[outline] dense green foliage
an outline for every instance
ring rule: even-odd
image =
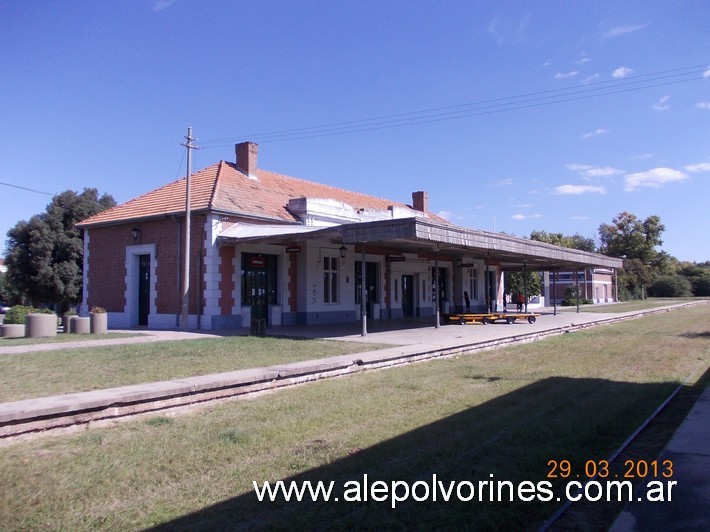
[[[656,248],[662,245],[661,235],[665,229],[658,215],[652,215],[643,220],[628,212],[622,212],[615,217],[611,224],[601,224],[599,228],[600,246],[600,251],[606,255],[624,259],[624,269],[619,272],[619,288],[621,300],[641,298],[645,297],[645,288],[652,283],[659,274],[666,273],[670,266],[671,257],[664,252],[659,252]]]
[[[659,297],[687,297],[693,294],[692,286],[688,278],[681,275],[664,275],[657,278],[649,287],[649,295]]]
[[[561,233],[548,233],[545,231],[532,231],[530,235],[530,239],[536,241],[543,242],[558,246],[585,251],[592,252],[596,251],[596,245],[594,239],[581,236],[582,235],[577,234],[570,236],[566,236]]]
[[[6,253],[7,282],[17,294],[35,303],[57,303],[65,307],[78,301],[81,297],[83,258],[83,241],[81,231],[75,227],[76,223],[115,205],[115,200],[108,195],[99,196],[97,189],[87,188],[80,194],[69,190],[55,196],[44,213],[35,215],[28,221],[21,221],[9,230]]]
[[[574,306],[586,304],[593,304],[592,300],[581,297],[581,290],[579,286],[571,285],[565,289],[565,297],[560,304],[563,306]]]
[[[652,215],[643,220],[628,212],[621,212],[613,219],[611,224],[600,224],[598,232],[600,244],[598,249],[593,238],[587,238],[577,234],[571,236],[543,231],[532,231],[529,239],[559,246],[591,252],[596,252],[623,259],[624,267],[618,273],[620,300],[642,299],[647,295],[670,297],[699,296],[710,296],[710,261],[702,263],[682,263],[664,251],[658,249],[662,244],[661,234],[666,230],[658,215]],[[578,300],[575,294],[567,294],[563,304],[576,305]]]
[[[508,294],[514,299],[517,294],[527,294],[528,299],[535,297],[541,294],[542,286],[541,275],[535,271],[526,271],[525,277],[522,272],[514,272],[506,273],[505,278],[505,293]]]
[[[688,265],[681,267],[679,273],[688,279],[692,288],[692,292],[694,296],[710,296],[710,262],[706,262],[704,263]]]
[[[16,305],[9,310],[5,316],[4,324],[25,324],[26,316],[33,313],[43,313],[54,314],[50,309],[38,309],[30,306]]]

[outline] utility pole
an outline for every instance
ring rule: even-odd
[[[188,330],[189,303],[189,287],[190,265],[190,242],[191,224],[190,185],[192,150],[198,148],[191,143],[196,139],[192,137],[192,128],[188,126],[187,131],[186,142],[181,144],[187,149],[186,191],[185,217],[184,238],[184,249],[182,275],[181,283],[182,303],[180,322],[180,327],[185,330]]]

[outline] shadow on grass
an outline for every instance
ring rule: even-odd
[[[710,338],[710,331],[703,331],[705,332],[689,333],[691,332],[680,335],[687,338]]]
[[[547,478],[550,460],[569,460],[574,467],[572,479],[584,474],[584,462],[608,458],[638,425],[675,389],[677,383],[636,384],[592,379],[548,378],[365,449],[351,449],[346,456],[326,464],[332,443],[321,439],[294,446],[291,466],[294,470],[305,469],[304,462],[323,461],[325,465],[300,472],[284,480],[286,484],[303,481],[333,483],[331,502],[313,502],[307,491],[302,502],[287,502],[281,494],[275,502],[259,502],[254,490],[158,526],[152,530],[353,529],[535,529],[564,502],[564,480]],[[419,480],[414,494],[427,501],[402,501],[392,508],[392,497],[377,503],[375,496],[392,493],[392,481],[406,481],[410,487]],[[485,482],[511,481],[514,501],[509,500],[509,485],[503,484],[503,502],[491,502],[491,485],[497,498],[497,484],[478,485]],[[534,482],[536,488],[521,495],[534,498],[529,502],[521,501],[516,485],[524,480]],[[548,501],[537,500],[536,494],[545,499],[552,495],[537,489],[538,483],[551,480],[554,496]],[[481,386],[497,386],[496,377],[481,381]],[[375,481],[383,481],[382,491],[372,492]],[[255,480],[261,491],[265,479],[246,479],[249,485]],[[399,484],[396,494],[405,495],[405,487]],[[443,500],[453,481],[449,502]],[[473,495],[470,501],[458,501],[457,492],[465,499]],[[435,490],[437,494],[436,503],[431,499]]]

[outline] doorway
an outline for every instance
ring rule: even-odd
[[[242,253],[242,296],[241,301],[242,305],[251,307],[251,320],[264,320],[268,324],[268,304],[276,304],[277,286],[277,257],[272,255]]]
[[[438,268],[438,290],[436,285],[437,277],[437,269],[432,266],[432,292],[441,313],[446,313],[445,304],[447,297],[447,269],[442,267]]]
[[[150,307],[150,260],[151,256],[148,254],[143,254],[138,256],[139,268],[138,291],[138,325],[147,327]]]
[[[414,316],[414,275],[402,275],[401,285],[402,287],[402,311],[404,317],[410,317]]]
[[[366,262],[365,266],[366,296],[366,310],[368,318],[374,318],[375,305],[379,302],[379,288],[378,263],[372,262]],[[359,261],[355,263],[355,300],[356,304],[362,304],[362,262]]]

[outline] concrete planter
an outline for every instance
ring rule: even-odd
[[[23,338],[25,335],[25,324],[3,324],[0,328],[0,336],[7,338]]]
[[[90,330],[92,334],[105,334],[108,332],[107,325],[107,313],[90,313]]]
[[[69,328],[71,333],[80,334],[90,334],[90,318],[86,317],[73,316],[70,320]]]
[[[26,328],[25,335],[29,338],[39,338],[56,336],[57,332],[57,318],[55,314],[31,313],[26,316],[25,324]]]
[[[70,331],[70,322],[72,318],[77,316],[74,314],[70,314],[66,315],[65,313],[62,318],[62,322],[64,333],[69,333]]]

